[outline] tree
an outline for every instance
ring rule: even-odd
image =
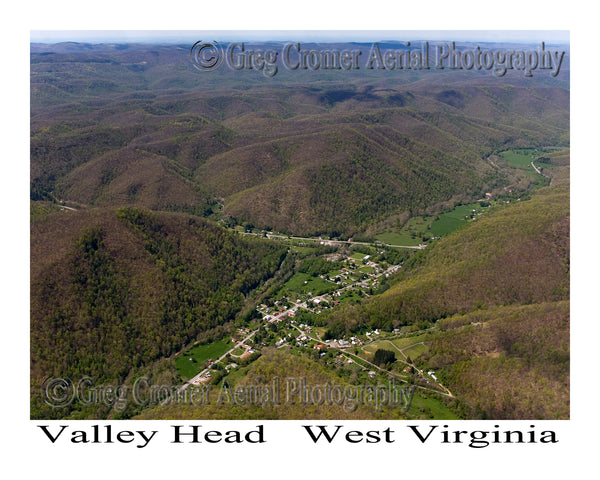
[[[376,365],[383,366],[390,364],[396,361],[395,352],[383,349],[378,349],[375,353],[374,358],[374,362]]]

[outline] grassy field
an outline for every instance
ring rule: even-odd
[[[421,216],[410,218],[404,226],[400,230],[382,233],[376,236],[376,239],[384,243],[391,245],[417,246],[423,242],[423,237],[430,236],[429,230],[433,217],[429,216]]]
[[[356,261],[361,262],[364,258],[366,255],[366,254],[361,252],[355,251],[356,252],[351,252],[348,256]]]
[[[391,245],[413,246],[417,246],[421,243],[422,239],[420,238],[413,238],[411,234],[407,233],[399,232],[387,232],[376,235],[376,239],[386,244]]]
[[[432,222],[431,227],[431,234],[435,236],[440,236],[447,235],[461,226],[471,219],[471,217],[484,211],[484,208],[478,203],[458,206],[451,211],[440,215],[439,218]]]
[[[385,349],[400,353],[392,347],[392,344],[398,349],[403,351],[406,354],[414,357],[412,353],[408,354],[406,348],[412,345],[419,344],[431,337],[427,334],[417,336],[384,340],[377,340],[363,347],[367,351],[374,353],[378,349]]]
[[[377,235],[376,239],[384,243],[392,245],[397,245],[416,246],[422,243],[432,236],[442,236],[450,233],[464,224],[470,219],[471,215],[483,212],[484,208],[478,203],[457,206],[451,211],[440,214],[437,218],[432,216],[428,216],[412,217],[400,230],[382,233]]]
[[[424,353],[428,350],[427,346],[425,344],[419,343],[403,350],[403,353],[412,359],[415,359]]]
[[[530,163],[543,153],[539,150],[533,149],[519,149],[517,150],[510,150],[499,153],[507,162],[511,166],[517,168],[528,168],[533,170]]]
[[[364,266],[360,268],[359,267],[358,272],[370,274],[373,273],[374,269],[373,267],[369,266]]]
[[[187,379],[191,378],[199,372],[203,363],[210,359],[217,359],[230,349],[233,345],[229,340],[220,340],[206,345],[198,345],[190,349],[178,356],[175,362],[176,367],[179,374],[182,378]]]
[[[443,401],[438,399],[438,398],[426,396],[417,389],[414,394],[411,405],[409,409],[409,414],[418,418],[434,418],[440,420],[442,419],[453,420],[461,419],[445,405]]]
[[[297,296],[306,294],[310,292],[314,295],[320,295],[336,289],[337,288],[335,284],[326,281],[319,277],[314,277],[308,274],[300,272],[297,272],[285,283],[280,291],[280,296]]]
[[[318,338],[322,338],[325,334],[327,330],[327,328],[325,327],[313,327],[313,332],[315,337],[316,336]]]
[[[499,154],[508,164],[510,166],[524,171],[529,178],[534,181],[536,185],[546,185],[546,180],[541,175],[537,173],[531,165],[531,162],[536,160],[536,159],[544,154],[544,152],[536,149],[519,149],[515,150],[508,150]],[[543,167],[547,168],[549,164],[544,164]]]

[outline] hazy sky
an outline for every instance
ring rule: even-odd
[[[254,40],[267,41],[371,41],[393,40],[404,41],[423,40],[438,41],[521,42],[540,42],[569,44],[569,31],[530,30],[532,31],[516,30],[501,31],[491,30],[432,30],[428,31],[420,30],[400,31],[380,30],[346,31],[342,30],[322,31],[291,30],[247,31],[210,30],[194,31],[164,31],[160,30],[148,31],[141,30],[121,31],[97,30],[75,30],[49,31],[35,30],[30,32],[30,42],[52,43],[70,41],[94,43],[115,42],[187,42],[201,40],[234,41],[250,41]]]

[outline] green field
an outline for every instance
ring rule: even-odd
[[[544,185],[547,183],[545,178],[541,175],[537,173],[531,165],[531,162],[536,160],[536,159],[544,154],[543,150],[531,149],[518,149],[514,150],[508,150],[500,153],[500,156],[505,160],[509,166],[524,171],[529,178],[534,181],[536,185]],[[547,168],[549,164],[544,164],[542,167]]]
[[[434,418],[438,420],[444,419],[453,420],[461,419],[451,410],[450,410],[442,400],[435,397],[434,395],[430,396],[417,389],[414,394],[408,413],[411,417],[424,418]]]
[[[427,237],[430,236],[429,230],[433,217],[429,216],[411,217],[402,228],[397,231],[394,231],[382,233],[376,236],[377,240],[389,245],[416,246],[423,242],[423,237]]]
[[[439,215],[439,218],[432,222],[431,227],[431,234],[434,236],[440,236],[447,235],[469,221],[472,217],[476,219],[476,214],[483,212],[484,208],[478,203],[472,203],[474,204],[463,205],[455,207],[452,211]]]
[[[533,172],[533,169],[530,164],[532,160],[533,161],[543,153],[542,151],[534,149],[520,149],[516,150],[509,150],[499,153],[507,162],[511,167],[527,169],[531,169]]]
[[[474,203],[466,205],[461,205],[456,207],[451,211],[440,214],[437,218],[432,216],[427,216],[413,217],[400,229],[396,231],[382,233],[377,235],[376,239],[386,244],[394,245],[417,246],[432,237],[447,235],[467,222],[472,215],[483,212],[484,208],[478,203]]]
[[[409,357],[414,360],[424,353],[428,350],[427,346],[421,343],[412,346],[409,348],[404,349],[403,352],[407,357]]]
[[[422,242],[422,238],[413,238],[411,234],[407,233],[397,232],[387,232],[376,235],[376,239],[386,244],[390,245],[413,246],[418,246]]]
[[[403,350],[404,354],[410,355],[414,357],[412,353],[408,354],[406,348],[412,345],[425,341],[429,338],[428,334],[419,335],[411,337],[397,338],[388,340],[384,339],[375,341],[364,346],[363,349],[373,353],[378,349],[386,349],[399,353],[391,344],[398,348],[396,349]],[[410,351],[415,347],[411,347]]]
[[[314,277],[308,274],[300,272],[296,272],[283,286],[279,292],[280,296],[294,296],[304,295],[312,292],[313,296],[320,295],[334,290],[338,287],[334,284],[326,281],[319,277]]]
[[[217,359],[230,349],[233,345],[229,340],[220,340],[206,345],[198,345],[184,352],[176,358],[175,365],[180,376],[185,379],[189,379],[196,375],[200,371],[203,364],[209,359]]]
[[[360,252],[356,251],[349,253],[349,257],[359,262],[362,261],[367,254]]]

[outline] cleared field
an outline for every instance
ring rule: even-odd
[[[396,232],[385,232],[387,233],[377,234],[376,239],[386,244],[392,245],[413,246],[418,246],[420,242],[421,244],[422,238],[413,238],[410,233]]]
[[[312,292],[313,295],[320,295],[334,290],[338,287],[334,284],[326,281],[319,277],[314,277],[308,274],[300,272],[297,272],[284,284],[280,291],[280,296],[293,295],[303,295]]]
[[[403,352],[405,355],[414,359],[418,357],[424,353],[428,350],[427,346],[422,343],[419,343],[403,350]]]
[[[534,160],[544,152],[538,150],[532,149],[521,149],[517,150],[510,150],[499,153],[507,162],[511,166],[516,168],[533,169],[529,163]]]
[[[458,206],[451,211],[440,215],[439,218],[432,222],[431,227],[431,234],[435,236],[442,236],[450,233],[466,223],[484,210],[479,203],[475,203],[471,204]]]
[[[531,166],[531,162],[536,160],[538,157],[544,155],[543,151],[535,149],[520,149],[516,150],[508,150],[499,154],[505,159],[509,166],[523,170],[530,179],[534,181],[538,185],[542,185],[546,183],[546,181],[543,176],[536,172],[534,168]],[[545,169],[548,165],[544,165]]]
[[[181,354],[175,361],[175,365],[180,376],[185,379],[191,378],[199,372],[203,363],[210,359],[215,359],[220,357],[234,345],[227,340],[220,340],[206,345],[198,345]]]
[[[313,327],[313,332],[315,337],[316,336],[318,338],[322,338],[325,334],[328,329],[326,328],[328,327]]]
[[[376,239],[384,243],[392,245],[397,245],[416,246],[426,241],[433,236],[441,236],[449,234],[467,222],[473,216],[484,211],[478,202],[466,205],[461,205],[456,207],[451,211],[440,214],[437,218],[432,216],[423,216],[411,218],[400,230],[393,232],[387,232],[376,235]],[[530,167],[534,174],[534,170]]]
[[[427,237],[430,236],[429,230],[433,217],[429,216],[421,216],[410,218],[402,228],[396,231],[382,233],[376,236],[376,239],[384,243],[392,245],[419,246],[418,245],[423,242],[423,237]]]
[[[339,300],[341,304],[347,303],[358,302],[363,298],[358,292],[358,290],[350,290],[341,297],[340,296]]]
[[[356,261],[362,261],[367,254],[360,252],[351,252],[348,256]]]

